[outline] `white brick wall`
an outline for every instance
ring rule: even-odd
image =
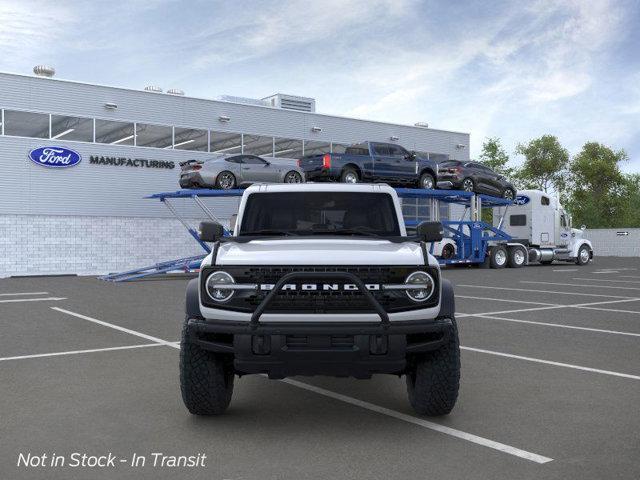
[[[586,229],[584,237],[592,242],[595,256],[639,257],[640,257],[640,228],[620,228],[616,229]],[[628,235],[619,235],[624,232],[628,232]]]
[[[62,216],[18,215],[0,215],[0,278],[15,275],[65,274],[93,275],[121,271],[153,264],[157,262],[204,253],[203,249],[189,234],[179,221],[165,218],[112,217]],[[198,224],[198,220],[191,220],[193,226]]]

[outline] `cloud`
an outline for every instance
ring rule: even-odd
[[[30,63],[40,57],[51,58],[51,51],[55,49],[58,40],[67,35],[69,31],[67,27],[75,21],[76,17],[72,10],[58,3],[43,1],[33,2],[0,2],[0,61],[10,69],[12,65],[22,64],[26,61]]]

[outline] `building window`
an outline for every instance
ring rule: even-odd
[[[38,138],[49,138],[49,126],[50,116],[47,114],[43,114],[8,110],[4,110],[4,131],[5,135]]]
[[[171,148],[173,140],[173,131],[172,127],[149,124],[138,123],[136,126],[136,146],[163,148]]]
[[[313,155],[321,155],[325,153],[330,153],[331,149],[331,145],[329,142],[313,141],[304,141],[304,156]]]
[[[349,145],[345,144],[337,143],[332,143],[331,146],[331,153],[342,154],[344,154],[346,149]]]
[[[282,138],[275,138],[274,141],[275,146],[274,151],[274,157],[285,158],[290,158],[297,159],[303,157],[303,141],[299,140]]]
[[[231,154],[237,154],[242,153],[242,135],[233,133],[210,131],[210,153]]]
[[[244,146],[243,153],[255,155],[273,157],[273,137],[270,137],[244,134]]]
[[[134,145],[134,123],[95,119],[95,141],[98,143],[125,145]]]
[[[93,119],[68,116],[52,115],[51,118],[51,139],[57,139],[87,142],[93,142]]]
[[[208,132],[204,130],[191,129],[176,127],[174,135],[174,149],[199,151],[206,152],[208,151]]]

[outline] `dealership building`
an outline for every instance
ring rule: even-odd
[[[365,140],[396,143],[439,160],[446,158],[469,159],[469,134],[434,129],[420,123],[414,126],[385,123],[316,113],[314,99],[280,94],[262,99],[223,97],[215,100],[191,97],[178,90],[163,91],[155,86],[137,90],[83,83],[52,78],[53,70],[47,67],[35,67],[35,76],[0,73],[0,160],[2,201],[0,205],[0,276],[51,274],[97,274],[118,271],[179,257],[203,253],[201,248],[161,202],[143,198],[153,193],[177,190],[181,162],[192,159],[204,160],[221,153],[255,154],[290,163],[307,154],[344,151],[345,146]],[[29,154],[36,149],[69,149],[78,154],[74,165],[64,168],[46,167],[31,160]],[[238,198],[207,199],[207,206],[226,223],[237,208]],[[203,211],[185,201],[175,204],[179,214],[196,224]],[[407,214],[427,218],[432,214],[411,203],[404,206]]]

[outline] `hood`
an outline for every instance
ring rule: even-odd
[[[222,243],[218,249],[216,265],[420,265],[424,264],[421,246],[414,242],[393,243],[385,240],[371,239],[340,239],[332,238],[320,239],[307,238],[303,239],[286,239],[256,240],[245,243]],[[431,257],[429,264],[436,263]]]
[[[572,237],[577,238],[582,238],[585,230],[573,228],[571,229],[572,233]]]

